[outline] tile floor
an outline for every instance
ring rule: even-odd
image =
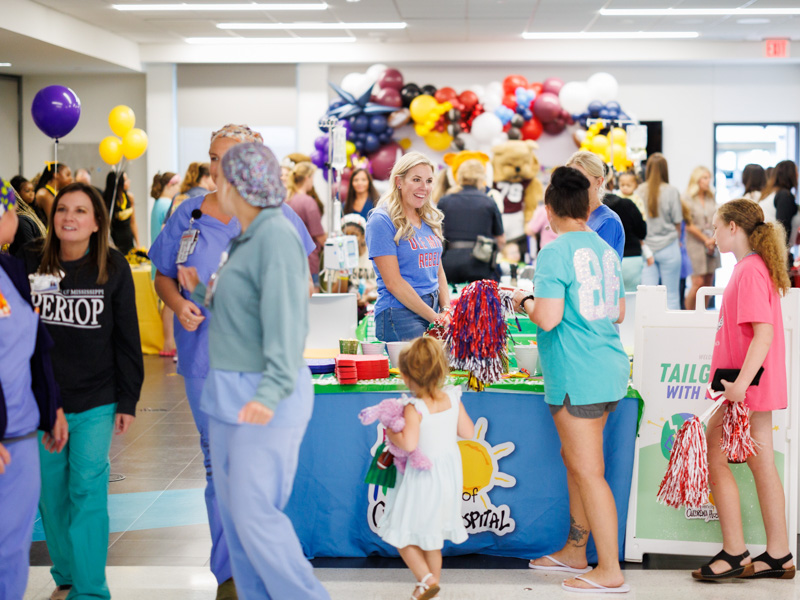
[[[145,357],[145,385],[134,425],[126,435],[114,439],[111,451],[111,473],[124,475],[124,479],[110,484],[111,501],[115,506],[109,542],[108,579],[115,600],[135,600],[155,598],[162,600],[213,600],[216,584],[208,568],[210,541],[202,495],[205,472],[195,427],[183,390],[183,382],[169,359]],[[700,583],[692,580],[687,571],[701,563],[700,558],[648,555],[642,564],[625,563],[626,578],[633,591],[625,598],[664,600],[683,597],[695,600],[735,600],[755,597],[779,600],[800,598],[800,578],[793,581],[733,581],[722,583]],[[466,600],[576,598],[560,589],[561,576],[531,572],[524,560],[473,555],[445,558],[442,598]],[[413,587],[412,577],[399,559],[379,558],[351,559],[320,558],[313,561],[318,576],[335,600],[356,598],[377,600],[407,598]],[[44,541],[33,541],[30,578],[25,600],[46,600],[54,586],[49,573],[50,558]],[[173,509],[177,502],[181,509],[178,523]],[[43,539],[38,522],[34,538]],[[164,523],[164,513],[168,513],[170,522]]]

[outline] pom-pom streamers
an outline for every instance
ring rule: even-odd
[[[720,442],[720,447],[732,463],[743,463],[751,456],[757,455],[758,444],[751,436],[749,412],[743,402],[731,403],[729,402],[724,415],[722,426],[723,432]]]
[[[471,376],[471,388],[480,390],[485,385],[500,381],[507,361],[507,349],[506,344],[507,330],[506,313],[513,313],[513,302],[511,294],[499,290],[496,282],[489,280],[480,280],[470,284],[463,290],[459,299],[452,311],[445,338],[445,344],[449,350],[451,367],[469,371]]]
[[[703,425],[719,407],[725,401],[722,396],[700,417],[696,416],[685,422],[675,436],[667,469],[656,496],[660,502],[676,508],[682,505],[697,508],[708,502],[709,494],[707,444]]]

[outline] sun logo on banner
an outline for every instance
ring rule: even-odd
[[[485,440],[489,422],[483,416],[475,422],[475,436],[471,439],[460,439],[458,443],[462,458],[463,479],[462,500],[462,515],[467,532],[471,534],[489,531],[502,536],[515,530],[515,522],[510,515],[510,510],[507,505],[495,506],[489,496],[489,492],[496,487],[510,488],[516,485],[516,478],[499,470],[498,461],[515,450],[514,442],[506,442],[493,446]],[[377,524],[383,515],[386,497],[382,488],[371,484],[369,488],[368,519],[370,529],[377,534]],[[383,428],[378,424],[377,439],[371,450],[373,456],[383,440]]]

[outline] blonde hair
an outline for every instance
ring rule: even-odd
[[[441,342],[435,338],[424,336],[416,339],[408,346],[401,351],[398,362],[399,370],[429,396],[434,396],[435,392],[443,387],[449,372],[448,362]]]
[[[470,159],[462,163],[457,172],[456,177],[459,186],[469,186],[476,187],[485,182],[487,178],[486,170],[484,165],[480,160],[474,159]]]
[[[787,271],[787,248],[785,242],[785,231],[782,225],[776,222],[765,223],[763,210],[760,205],[747,199],[736,199],[723,204],[717,211],[718,217],[726,224],[732,222],[741,228],[747,236],[750,246],[763,260],[769,272],[774,285],[779,294],[784,295],[791,286]]]
[[[210,143],[213,143],[216,139],[223,138],[228,138],[233,139],[241,143],[263,143],[263,138],[260,133],[253,131],[249,126],[245,125],[227,124],[219,130],[212,132]]]
[[[287,199],[291,199],[291,197],[300,192],[300,188],[306,179],[313,177],[316,167],[310,162],[303,161],[296,164],[287,177]],[[308,194],[314,199],[318,206],[321,214],[324,212],[324,206],[320,199],[314,194]]]
[[[646,175],[647,193],[646,204],[649,217],[654,218],[658,216],[659,212],[659,199],[661,183],[665,184],[669,183],[668,167],[666,159],[661,153],[653,153],[648,159],[646,165]]]
[[[588,151],[576,151],[568,160],[565,166],[572,167],[579,166],[590,175],[593,177],[606,177],[607,172],[605,164],[598,155]],[[602,190],[603,186],[598,189],[598,200],[602,201],[604,194]]]
[[[397,178],[404,179],[408,172],[415,167],[422,164],[429,166],[435,175],[436,169],[434,163],[426,156],[418,152],[411,152],[401,157],[395,164],[389,178],[390,185],[379,201],[378,206],[385,209],[397,231],[394,237],[394,242],[399,246],[400,239],[409,239],[414,236],[414,228],[405,215],[400,190],[397,186]],[[422,221],[428,225],[439,239],[443,241],[442,223],[444,216],[442,212],[437,209],[429,196],[421,208],[416,210]]]
[[[189,190],[198,185],[203,177],[210,175],[209,165],[208,163],[192,162],[188,167],[179,189],[179,194],[186,194]]]
[[[690,176],[689,183],[687,187],[687,197],[694,199],[699,194],[699,181],[702,176],[706,174],[711,178],[711,171],[707,168],[703,166],[699,166],[694,168]],[[713,199],[715,193],[710,178],[709,181],[709,187],[708,192]]]

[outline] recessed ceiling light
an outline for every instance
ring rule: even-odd
[[[252,38],[230,37],[192,37],[185,40],[188,44],[213,45],[238,45],[261,44],[320,44],[343,43],[349,43],[357,41],[355,37],[312,37]]]
[[[370,30],[383,29],[403,29],[407,27],[407,23],[403,22],[373,23],[352,23],[332,22],[328,23],[306,22],[299,22],[295,23],[219,23],[216,28],[228,30],[343,30],[348,29],[353,30],[372,29]]]
[[[216,4],[180,3],[168,4],[113,4],[112,8],[121,11],[143,11],[147,12],[162,11],[215,11],[219,12],[232,11],[301,11],[324,10],[328,8],[327,3],[300,3],[296,4],[286,3],[262,3]]]
[[[665,9],[600,9],[599,14],[603,16],[738,16],[761,15],[800,15],[800,8],[723,8],[719,9],[715,8],[705,8],[679,9],[667,8]]]
[[[764,18],[745,18],[743,19],[737,19],[737,24],[748,25],[757,25],[766,24],[770,23],[770,19]]]
[[[680,39],[695,38],[699,37],[699,32],[526,32],[521,35],[525,39],[533,40],[572,39]]]
[[[0,67],[11,67],[12,65],[12,63],[6,62],[0,62]]]

